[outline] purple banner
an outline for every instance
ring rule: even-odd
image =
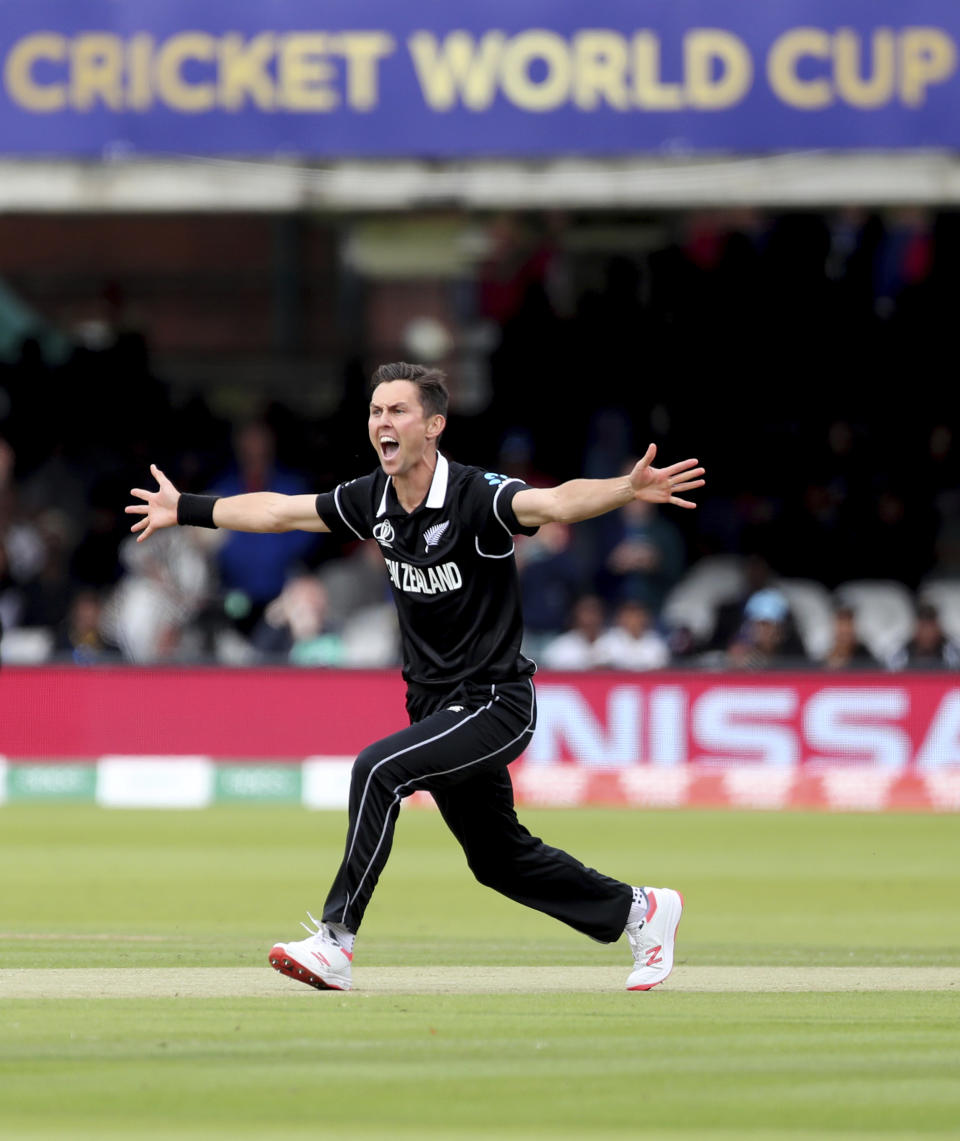
[[[401,5],[383,0],[122,0],[0,0],[0,154],[94,156],[134,154],[462,157],[721,153],[757,153],[792,149],[957,148],[960,144],[960,4],[947,0],[782,0],[764,4],[728,0],[598,0],[590,4],[540,0],[488,0],[450,4],[420,0]]]

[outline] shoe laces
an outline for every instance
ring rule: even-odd
[[[625,926],[625,932],[632,950],[635,956],[640,955],[644,942],[644,934],[647,924],[645,918],[634,924],[629,924]]]
[[[318,938],[322,941],[336,943],[337,941],[333,938],[328,929],[326,924],[318,920],[307,910],[308,917],[314,926],[314,930],[310,928],[307,923],[301,921],[301,925],[310,937]]]

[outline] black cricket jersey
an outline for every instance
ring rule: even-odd
[[[317,496],[317,513],[333,534],[343,540],[375,538],[384,557],[397,610],[402,642],[403,676],[409,685],[451,690],[464,681],[496,683],[534,674],[535,664],[520,653],[522,622],[519,585],[513,551],[513,535],[533,535],[537,529],[520,526],[511,506],[515,494],[528,486],[521,480],[452,462],[439,454],[427,499],[410,514],[400,505],[390,478],[380,469]]]

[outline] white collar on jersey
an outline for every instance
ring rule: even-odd
[[[434,509],[443,507],[445,501],[448,481],[449,469],[448,460],[438,451],[436,465],[426,501],[425,506]],[[384,515],[387,509],[387,495],[393,479],[388,477],[377,513],[377,517]]]

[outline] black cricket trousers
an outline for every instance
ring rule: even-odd
[[[344,857],[324,906],[323,919],[356,932],[390,852],[401,800],[416,790],[431,792],[445,821],[464,850],[470,868],[477,880],[519,903],[537,909],[602,942],[614,942],[622,934],[632,901],[632,887],[595,871],[529,833],[517,820],[508,765],[526,749],[536,725],[536,696],[531,679],[487,685],[468,682],[447,695],[409,693],[406,702],[412,725],[362,750],[353,765],[349,805],[349,823]]]

